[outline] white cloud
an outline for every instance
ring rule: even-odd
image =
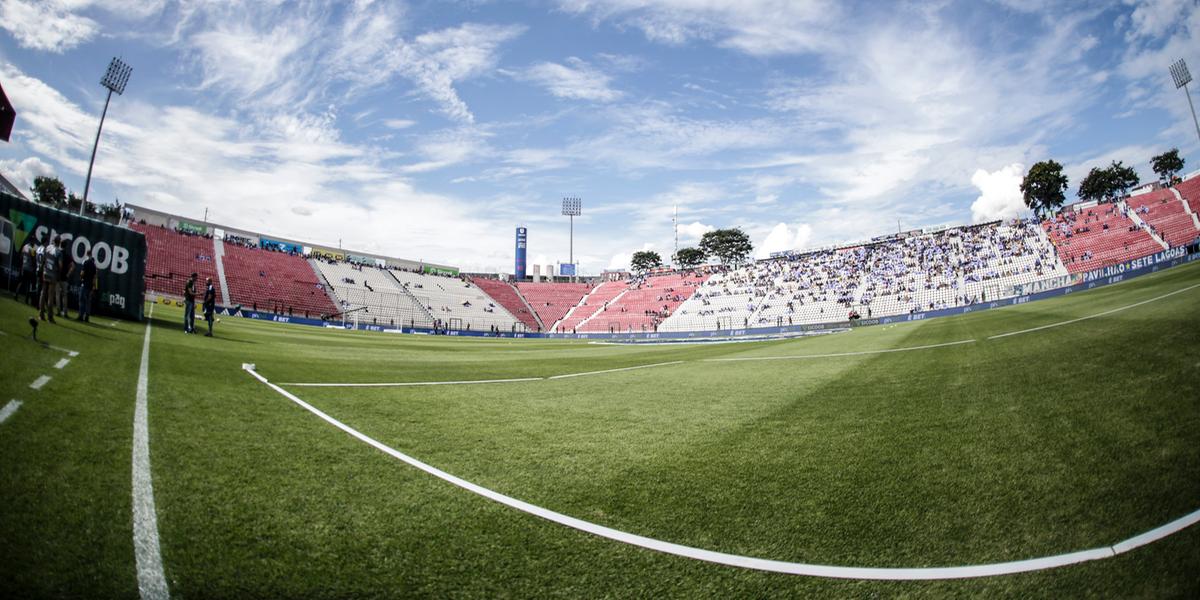
[[[409,128],[415,125],[416,121],[405,119],[387,119],[383,122],[386,127],[391,129],[400,130]]]
[[[558,98],[588,100],[602,102],[611,102],[620,98],[622,94],[610,88],[611,77],[578,58],[572,57],[567,59],[566,65],[550,62],[538,63],[525,70],[519,77],[542,87]]]
[[[607,268],[611,270],[629,270],[633,253],[639,251],[656,251],[655,243],[645,242],[638,249],[625,252],[618,252],[612,256],[608,264]]]
[[[0,170],[8,180],[24,194],[29,197],[29,191],[33,184],[35,178],[41,176],[54,176],[55,172],[52,166],[37,157],[29,157],[22,160],[0,160]]]
[[[761,259],[769,257],[771,253],[806,248],[812,236],[812,227],[806,223],[799,223],[795,225],[794,229],[785,223],[781,222],[773,227],[755,248],[755,258]]]
[[[693,243],[698,242],[701,237],[707,232],[714,231],[716,227],[695,221],[689,224],[680,224],[678,229],[681,243],[685,242]]]
[[[1178,24],[1189,5],[1195,6],[1195,0],[1151,0],[1138,2],[1127,0],[1127,3],[1136,6],[1130,16],[1130,27],[1127,33],[1127,38],[1133,40],[1140,38],[1152,38],[1159,37],[1170,31]]]
[[[22,47],[36,50],[60,53],[90,41],[97,33],[99,26],[94,20],[75,14],[72,10],[74,3],[61,0],[0,0],[0,26],[9,31]]]
[[[1027,212],[1019,187],[1024,176],[1024,165],[1015,163],[990,173],[983,169],[977,169],[970,181],[981,193],[971,205],[972,223],[979,223],[1016,218]]]

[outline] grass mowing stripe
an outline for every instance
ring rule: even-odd
[[[0,411],[0,424],[5,421],[15,413],[22,403],[17,400],[12,400],[4,406]]]
[[[30,384],[30,388],[35,390],[39,390],[46,384],[51,380],[51,376],[43,375],[38,377],[35,381]]]
[[[278,385],[300,387],[396,387],[419,386],[480,384],[538,381],[544,379],[540,377],[531,377],[529,378],[501,379],[479,380],[447,381],[411,382],[355,383],[282,383]]]
[[[706,362],[727,362],[746,361],[779,360],[857,356],[929,349],[971,343],[975,343],[973,339],[910,347],[889,349],[809,355],[750,357],[738,357],[724,358],[702,359]]]
[[[1104,316],[1140,306],[1200,287],[1200,284],[1195,284],[1159,296],[1128,305],[1112,309],[1091,315],[1065,321],[1045,325],[1027,329],[1004,333],[987,337],[988,340],[1001,338],[1048,329]]]
[[[592,375],[608,373],[641,369],[662,366],[681,364],[686,361],[672,361],[667,362],[611,369],[587,372],[566,374],[552,376],[545,378],[551,380],[568,378]]]
[[[148,422],[148,372],[153,304],[147,318],[138,377],[133,432],[132,457],[133,537],[139,593],[143,600],[170,598],[163,570],[150,468]]]
[[[243,364],[242,369],[275,391],[338,429],[390,456],[461,488],[494,501],[538,517],[602,537],[660,552],[728,566],[778,573],[844,579],[877,580],[932,580],[978,578],[1043,570],[1108,558],[1168,536],[1182,530],[1200,520],[1200,510],[1160,527],[1113,545],[1044,557],[1007,562],[953,567],[905,568],[873,568],[821,565],[781,561],[724,553],[667,542],[602,526],[528,503],[467,481],[405,454],[358,431],[274,384],[253,369],[253,365]]]

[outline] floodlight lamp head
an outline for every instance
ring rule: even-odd
[[[1192,80],[1190,73],[1184,60],[1180,59],[1170,66],[1170,72],[1174,81],[1175,85],[1177,89],[1183,87]]]
[[[573,197],[563,198],[562,209],[562,215],[567,216],[577,216],[581,215],[581,199]]]
[[[104,87],[119,95],[122,95],[132,70],[129,66],[118,58],[114,57],[110,63],[106,72],[100,83]]]

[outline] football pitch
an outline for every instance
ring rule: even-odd
[[[1116,285],[1003,309],[794,340],[700,345],[614,345],[572,341],[429,337],[335,330],[225,318],[212,339],[182,333],[181,309],[156,304],[150,326],[105,318],[40,326],[42,345],[28,339],[30,308],[0,299],[0,461],[0,589],[5,597],[137,597],[148,517],[134,507],[151,489],[137,485],[134,426],[143,348],[148,347],[144,389],[154,521],[165,586],[175,598],[329,597],[895,597],[1196,597],[1200,589],[1200,453],[1200,263]],[[993,576],[907,581],[874,581],[876,569],[913,569],[914,576],[962,576],[960,568],[1065,556],[1077,564]],[[827,577],[761,570],[767,564],[850,567]]]

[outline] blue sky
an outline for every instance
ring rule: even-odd
[[[673,249],[672,210],[678,205],[682,248],[713,227],[742,226],[761,252],[864,239],[902,228],[963,223],[1016,215],[1021,206],[1016,186],[1028,165],[1050,157],[1066,165],[1073,192],[1086,169],[1119,158],[1150,179],[1149,156],[1178,146],[1192,170],[1200,166],[1200,148],[1183,93],[1173,88],[1166,66],[1181,57],[1200,75],[1200,7],[1194,0],[1054,1],[1028,0],[896,3],[765,0],[567,0],[539,2],[338,2],[66,0],[0,0],[0,81],[19,112],[12,143],[0,145],[0,172],[26,187],[36,174],[54,174],[80,194],[103,95],[98,81],[111,56],[120,55],[134,68],[128,88],[111,106],[93,180],[92,200],[129,202],[223,223],[328,244],[488,271],[512,271],[513,227],[529,226],[530,263],[567,262],[567,221],[558,214],[562,196],[582,196],[585,214],[576,220],[575,255],[585,274],[627,265],[630,252],[650,248],[668,258]]]

